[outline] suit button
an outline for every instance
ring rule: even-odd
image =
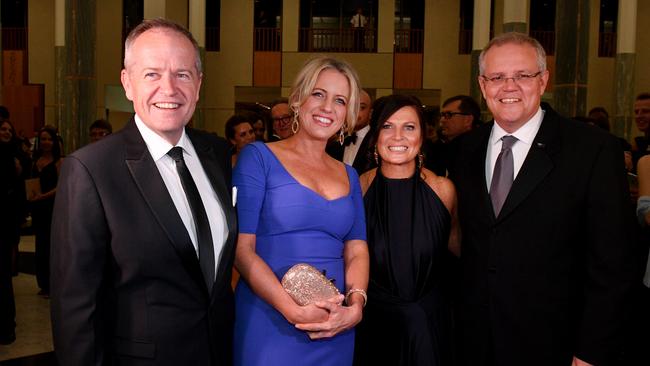
[[[488,268],[488,272],[491,273],[495,273],[497,272],[497,268],[495,266],[491,266]]]

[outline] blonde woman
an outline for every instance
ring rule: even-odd
[[[368,279],[368,255],[362,197],[358,177],[354,169],[330,157],[324,150],[329,138],[336,134],[342,135],[353,129],[358,111],[359,88],[356,73],[347,63],[329,57],[317,57],[307,62],[298,75],[292,89],[289,102],[295,116],[292,124],[293,136],[268,145],[258,141],[245,147],[241,153],[233,177],[233,184],[236,188],[240,229],[235,264],[242,277],[236,290],[236,314],[234,344],[234,365],[351,365],[354,345],[354,327],[361,319]],[[281,286],[280,279],[291,266],[302,262],[311,264],[331,279],[343,295],[300,307]]]

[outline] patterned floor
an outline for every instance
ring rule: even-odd
[[[49,300],[37,295],[38,291],[35,275],[21,272],[18,276],[14,277],[14,291],[16,303],[16,341],[10,345],[6,346],[0,345],[0,366],[52,366],[57,365],[54,361],[49,310]],[[23,260],[33,257],[34,245],[32,236],[26,236],[21,239],[20,251],[25,253]],[[21,271],[30,264],[21,265]]]

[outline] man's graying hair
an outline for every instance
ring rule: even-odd
[[[503,33],[495,37],[484,47],[479,56],[479,65],[480,75],[484,75],[485,69],[485,55],[493,46],[502,46],[507,44],[528,45],[532,47],[536,50],[538,71],[542,72],[546,70],[546,54],[542,45],[535,39],[525,34],[517,32],[506,32],[508,33]]]
[[[163,31],[169,31],[176,32],[182,35],[192,43],[196,53],[195,67],[200,75],[202,72],[202,67],[198,43],[190,32],[184,27],[176,23],[166,19],[160,18],[156,18],[154,19],[144,20],[130,32],[125,41],[124,68],[126,68],[130,58],[130,48],[137,38],[145,32],[151,30],[155,29]]]

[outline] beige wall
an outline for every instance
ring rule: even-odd
[[[615,96],[613,92],[615,67],[615,58],[611,57],[598,57],[599,27],[600,7],[599,9],[600,0],[590,0],[591,7],[590,12],[589,54],[588,69],[587,111],[596,106],[602,106],[613,116],[615,109]]]
[[[425,0],[425,40],[423,74],[423,89],[440,89],[442,100],[457,94],[468,94],[471,64],[470,55],[458,55],[459,18],[460,10],[458,0]]]
[[[105,89],[106,85],[120,85],[120,71],[122,67],[121,21],[122,17],[122,0],[102,0],[96,2],[96,35],[97,41],[95,47],[95,64],[97,107],[96,118],[105,118]],[[116,129],[124,123],[120,120],[113,120],[116,115],[110,114],[110,119]]]
[[[28,8],[28,82],[32,84],[45,84],[45,124],[56,125],[54,108],[55,98],[54,94],[55,90],[55,64],[54,41],[54,1],[50,0],[30,0]]]
[[[235,100],[235,86],[252,86],[253,67],[252,63],[253,55],[253,0],[244,1],[238,0],[221,0],[221,52],[206,52],[202,93],[205,105],[205,128],[223,135],[224,123],[234,110]]]

